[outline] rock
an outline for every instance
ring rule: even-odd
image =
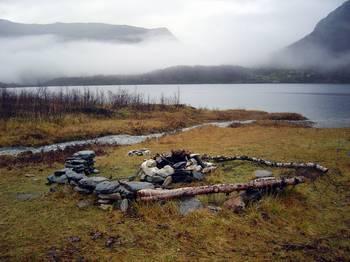
[[[74,186],[74,191],[75,191],[81,194],[91,194],[92,192],[91,190],[79,187],[80,186],[76,186],[75,188]]]
[[[199,181],[202,181],[204,178],[204,174],[200,172],[193,172],[193,178]]]
[[[189,165],[186,169],[186,170],[198,172],[200,172],[204,169],[199,165]]]
[[[169,176],[174,174],[175,172],[174,168],[172,168],[172,167],[168,165],[162,168],[163,169],[158,169],[156,173],[157,175],[165,178]]]
[[[262,197],[265,192],[266,194],[266,191],[264,190],[250,189],[243,192],[240,195],[244,203],[249,203],[259,201]]]
[[[127,212],[127,211],[129,207],[129,203],[128,199],[123,199],[120,204],[120,208],[119,206],[120,210],[124,213]]]
[[[128,190],[132,192],[136,192],[143,189],[154,189],[154,185],[152,183],[144,182],[124,182],[124,181],[120,183]]]
[[[71,169],[63,168],[65,169],[58,170],[54,172],[54,175],[57,176],[61,176],[67,174],[65,173]]]
[[[135,195],[134,192],[129,191],[125,186],[121,185],[118,188],[118,194],[119,192],[123,199],[124,198],[134,198]]]
[[[201,156],[200,158],[200,154],[191,154],[190,157],[196,160],[197,163],[203,168],[207,167],[206,163],[202,161]]]
[[[99,174],[101,172],[97,169],[93,169],[92,172],[92,174]]]
[[[111,194],[117,192],[117,190],[119,186],[119,182],[115,181],[104,181],[100,183],[95,187],[94,193],[95,192],[97,194]]]
[[[103,204],[99,205],[99,208],[105,211],[109,211],[113,210],[113,205],[107,204]]]
[[[187,163],[186,161],[182,161],[182,162],[175,163],[173,166],[174,169],[179,169],[186,168],[184,167],[188,164]]]
[[[185,215],[186,215],[199,209],[203,208],[203,204],[197,198],[193,197],[191,198],[187,198],[183,199],[180,203],[179,210],[180,214]]]
[[[51,175],[47,177],[48,183],[49,184],[55,184],[53,183],[62,184],[68,184],[68,179],[66,175],[59,176],[55,176],[54,174],[52,175]]]
[[[77,203],[77,207],[81,209],[84,209],[89,207],[93,205],[93,201],[92,200],[84,199],[86,200],[82,200]]]
[[[150,150],[149,150],[145,148],[144,149],[134,150],[132,150],[128,152],[128,156],[140,156],[149,155],[151,153]]]
[[[152,176],[156,175],[158,170],[160,170],[155,166],[157,166],[156,161],[152,159],[145,161],[141,164],[141,169],[144,173],[144,174],[148,176]]]
[[[107,178],[103,177],[87,177],[89,178],[85,178],[79,181],[79,185],[80,187],[85,188],[90,190],[94,190],[99,183],[109,180]]]
[[[162,185],[163,188],[165,188],[169,186],[172,182],[172,177],[170,176],[168,176],[164,181]]]
[[[120,193],[114,193],[112,194],[99,194],[98,197],[99,199],[114,200],[120,200],[121,198],[121,197]]]
[[[204,168],[203,167],[202,173],[205,174],[206,174],[214,171],[218,168],[214,166],[208,166]]]
[[[94,158],[96,155],[94,151],[88,150],[84,150],[86,151],[81,151],[77,152],[74,154],[72,155],[75,157],[80,157],[84,159]]]
[[[83,179],[87,178],[87,176],[81,173],[78,173],[70,169],[67,172],[66,170],[66,175],[68,179],[68,180],[78,182]]]
[[[40,193],[17,193],[16,195],[16,199],[20,201],[29,201],[40,197]]]
[[[141,181],[145,181],[153,184],[161,184],[166,180],[162,177],[158,176],[154,175],[156,176],[141,176]]]
[[[233,197],[229,199],[225,202],[224,202],[223,206],[228,209],[234,211],[235,213],[239,213],[240,212],[244,209],[246,205],[241,195],[240,195]]]
[[[184,170],[176,170],[176,171],[173,176],[172,174],[172,179],[174,183],[193,182],[195,180],[193,176],[192,171]]]
[[[72,179],[69,183],[70,185],[74,187],[79,186],[78,183],[73,180]]]
[[[32,178],[36,176],[32,174],[25,174],[24,176],[28,178]]]
[[[113,201],[112,200],[104,199],[100,199],[96,202],[99,204],[112,204]]]
[[[267,170],[256,170],[254,173],[255,178],[259,178],[272,177],[273,175],[271,171]]]

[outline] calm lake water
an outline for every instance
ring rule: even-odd
[[[92,90],[116,91],[120,88],[129,90],[131,92],[137,92],[158,100],[163,93],[167,97],[175,95],[180,90],[180,98],[181,102],[196,107],[205,107],[211,109],[251,109],[262,110],[270,112],[294,112],[302,114],[311,120],[317,122],[317,127],[350,127],[350,84],[343,85],[331,84],[204,84],[200,85],[149,85],[127,86],[111,86],[67,87],[70,88],[88,88]],[[48,90],[55,90],[60,89],[60,87],[49,87]]]

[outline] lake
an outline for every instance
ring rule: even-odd
[[[199,85],[149,85],[127,86],[76,86],[67,88],[88,88],[92,90],[114,91],[120,88],[135,92],[141,93],[152,98],[159,99],[163,93],[167,97],[172,96],[179,91],[181,103],[187,104],[196,107],[205,107],[211,109],[247,109],[262,110],[270,112],[294,112],[302,114],[311,120],[317,123],[317,127],[350,127],[350,84],[338,85],[340,84],[203,84]],[[48,87],[49,90],[56,90],[62,87]],[[36,89],[32,87],[28,89]]]

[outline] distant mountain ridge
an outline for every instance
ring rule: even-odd
[[[51,86],[102,85],[132,85],[155,84],[223,84],[246,83],[350,83],[350,69],[347,68],[333,72],[322,72],[310,70],[279,69],[273,68],[247,68],[238,66],[223,65],[219,66],[176,66],[154,71],[148,73],[135,75],[103,75],[76,77],[67,77],[52,79],[52,80],[40,83],[43,86]]]
[[[324,67],[322,66],[331,67],[342,66],[350,64],[350,0],[348,0],[322,20],[317,24],[313,32],[289,46],[284,50],[279,58],[283,64],[285,62],[296,67],[301,67],[305,66],[310,67]]]
[[[175,39],[174,35],[166,28],[161,28],[149,29],[125,25],[116,25],[100,23],[65,23],[43,24],[31,24],[17,23],[2,19],[0,19],[0,37],[14,37],[33,36],[52,35],[63,38],[65,40],[88,40],[111,41],[134,43],[140,42],[151,38],[160,37]]]

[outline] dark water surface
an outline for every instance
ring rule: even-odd
[[[205,107],[211,109],[251,109],[262,110],[270,112],[293,112],[302,114],[311,120],[317,123],[316,127],[350,127],[350,84],[343,85],[333,84],[203,84],[201,85],[150,85],[128,86],[113,86],[67,87],[70,88],[88,88],[92,90],[116,91],[120,88],[129,90],[131,92],[141,93],[155,99],[159,99],[162,94],[166,96],[173,96],[180,90],[180,102],[197,107]],[[57,90],[61,87],[49,87],[50,90]]]

